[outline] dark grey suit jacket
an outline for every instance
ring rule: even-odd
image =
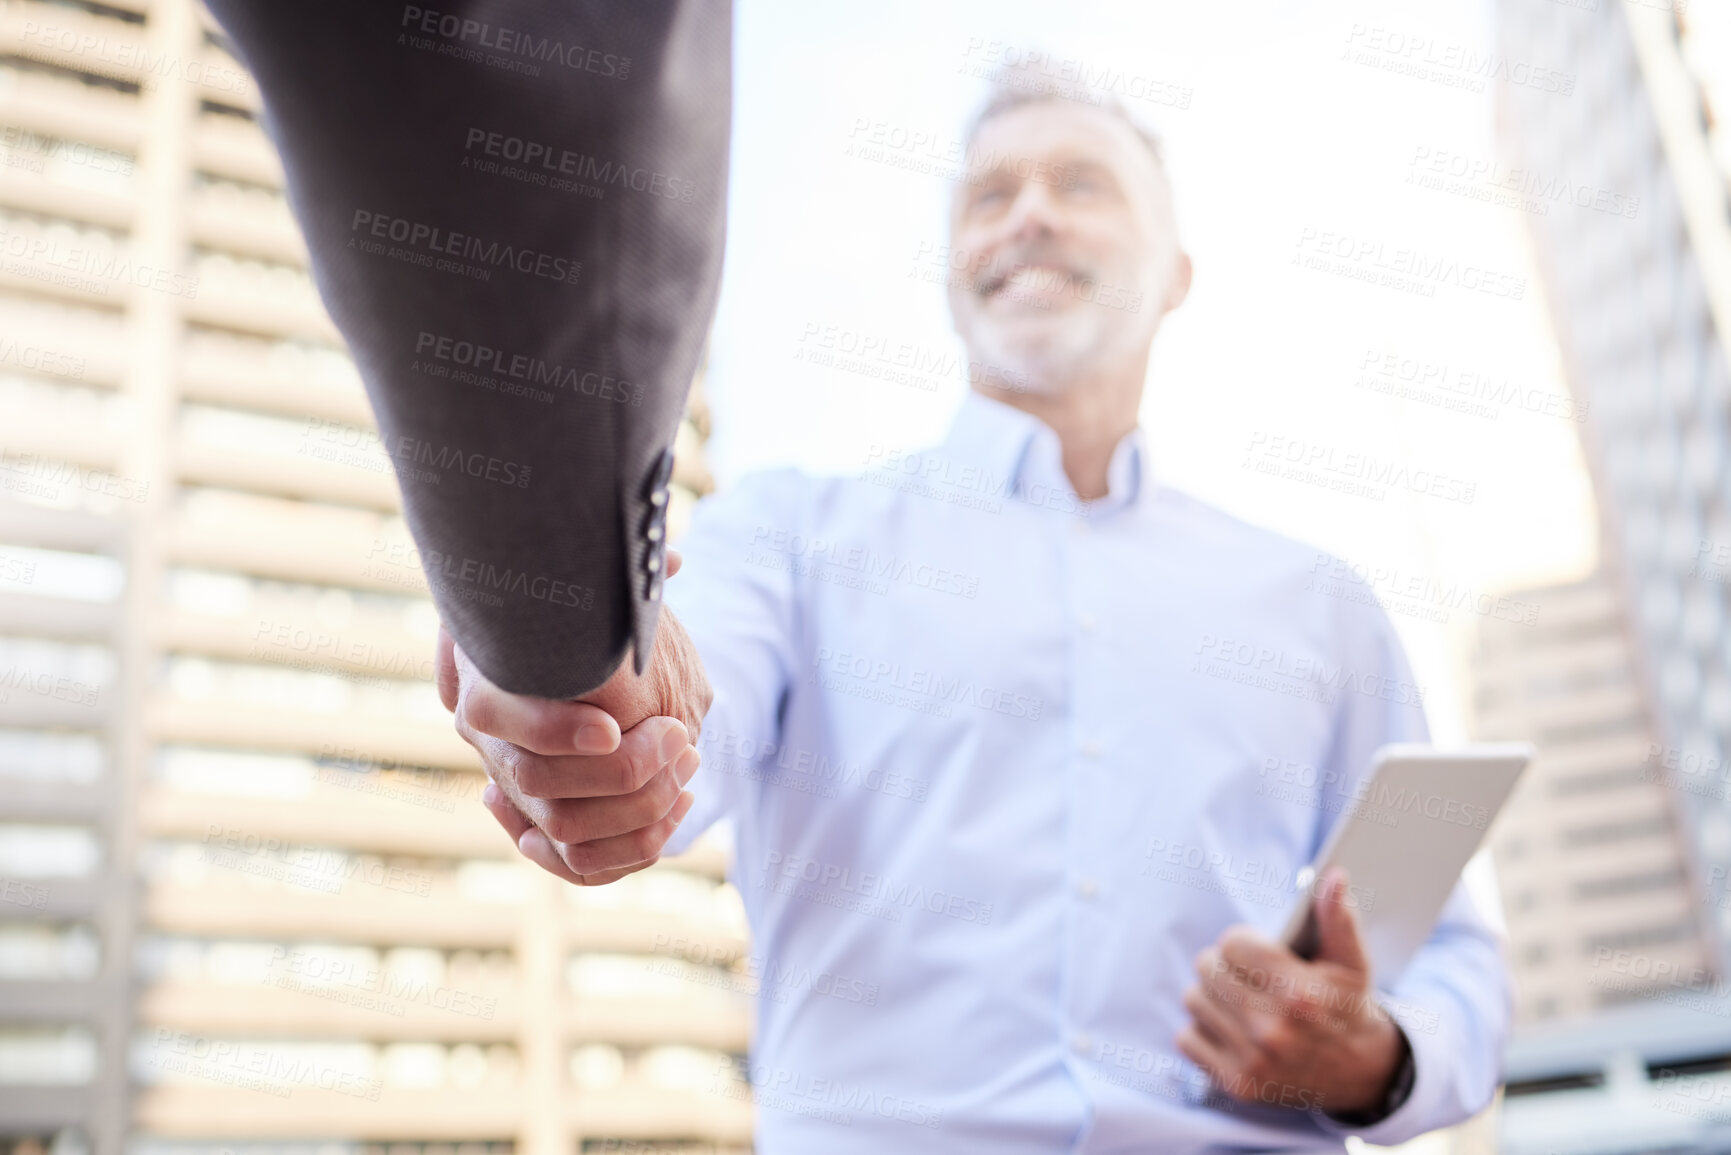
[[[660,601],[671,446],[714,307],[722,259],[730,98],[730,0],[427,0],[419,5],[369,0],[208,0],[261,89],[267,127],[285,160],[289,198],[310,246],[314,280],[359,365],[402,487],[406,512],[441,618],[484,673],[505,690],[563,699],[597,688],[633,647],[640,672],[651,649]]]

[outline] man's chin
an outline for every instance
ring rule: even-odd
[[[977,332],[978,339],[969,353],[975,368],[984,373],[983,383],[995,385],[1008,391],[1053,394],[1062,392],[1067,383],[1084,370],[1092,344],[1079,333],[1027,332],[1028,327],[1018,326],[1016,330],[1007,333],[995,326],[982,325]]]

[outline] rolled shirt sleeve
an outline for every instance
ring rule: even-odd
[[[791,653],[796,607],[794,581],[786,555],[762,548],[765,538],[798,528],[806,479],[791,471],[778,471],[747,478],[726,493],[699,502],[689,534],[678,544],[684,558],[683,569],[666,584],[667,601],[694,641],[715,695],[698,743],[703,764],[689,786],[697,800],[667,845],[667,854],[680,853],[717,821],[729,815],[749,794],[752,763],[767,745],[779,742],[781,705],[794,663]]]
[[[1393,1145],[1472,1117],[1489,1105],[1500,1079],[1500,1058],[1512,1009],[1501,944],[1462,886],[1457,886],[1435,931],[1389,992],[1379,992],[1381,1000],[1402,1028],[1411,1046],[1415,1071],[1411,1094],[1389,1116],[1370,1126],[1354,1128],[1318,1114],[1319,1125],[1338,1134],[1354,1134],[1376,1145]]]
[[[1432,933],[1405,970],[1390,983],[1377,979],[1377,996],[1404,1031],[1412,1051],[1415,1075],[1409,1095],[1396,1109],[1373,1125],[1352,1126],[1320,1113],[1314,1119],[1328,1133],[1357,1135],[1370,1144],[1392,1145],[1472,1117],[1489,1105],[1501,1078],[1501,1057],[1512,1013],[1512,997],[1501,935],[1494,930],[1463,884],[1456,885]],[[1429,741],[1421,691],[1389,620],[1382,611],[1354,608],[1344,630],[1357,652],[1351,659],[1376,675],[1361,682],[1365,692],[1346,696],[1330,766],[1355,790],[1368,773],[1376,748],[1388,743]],[[1338,816],[1319,815],[1318,850]]]

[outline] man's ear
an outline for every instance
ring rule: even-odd
[[[1168,288],[1163,308],[1168,312],[1180,306],[1186,299],[1192,283],[1193,269],[1191,258],[1184,251],[1179,251],[1173,276]]]

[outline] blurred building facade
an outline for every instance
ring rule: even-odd
[[[454,734],[429,682],[436,620],[361,387],[312,286],[250,78],[221,47],[196,0],[9,1],[0,11],[0,994],[0,1152],[380,1150],[566,1155],[586,1149],[742,1149],[750,1140],[750,1099],[731,1058],[745,1049],[751,996],[742,912],[711,848],[597,891],[573,889],[523,864],[478,805],[479,763]],[[680,435],[675,524],[707,483],[700,456],[706,421],[699,396]]]
[[[1678,973],[1713,967],[1714,958],[1695,895],[1692,862],[1670,791],[1645,771],[1657,734],[1637,679],[1627,618],[1611,584],[1599,575],[1585,581],[1518,592],[1519,601],[1535,608],[1530,621],[1488,621],[1480,627],[1474,666],[1476,736],[1485,740],[1532,740],[1539,752],[1493,830],[1491,844],[1507,920],[1517,1028],[1583,1014],[1653,993],[1653,976],[1616,975],[1594,963],[1607,951],[1636,951]]]
[[[1519,989],[1520,1027],[1509,1057],[1503,1141],[1508,1152],[1722,1151],[1731,1145],[1731,1009],[1725,967],[1731,935],[1731,771],[1731,301],[1731,151],[1724,122],[1731,58],[1726,6],[1630,0],[1576,4],[1495,0],[1500,56],[1512,65],[1554,64],[1574,80],[1569,94],[1505,85],[1499,111],[1509,186],[1551,197],[1545,211],[1529,213],[1530,235],[1571,390],[1588,411],[1582,434],[1601,515],[1602,573],[1576,586],[1520,593],[1541,605],[1536,629],[1481,631],[1479,729],[1486,736],[1531,732],[1542,751],[1495,841]]]

